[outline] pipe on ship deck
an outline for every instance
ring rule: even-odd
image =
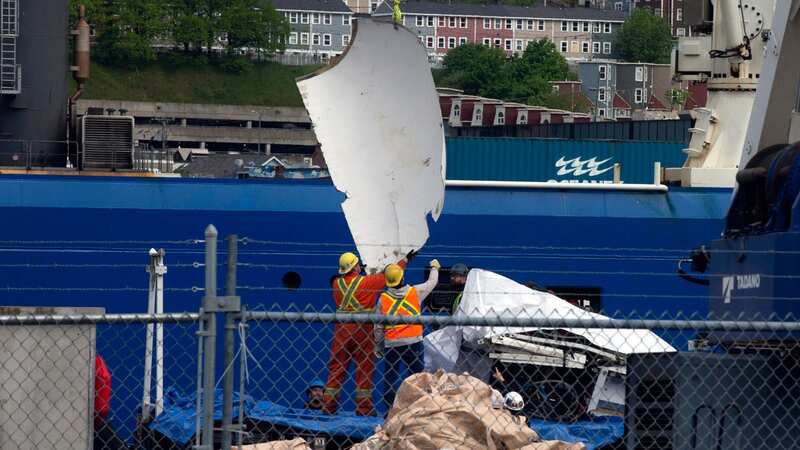
[[[667,192],[669,188],[665,185],[655,184],[627,184],[621,183],[617,184],[607,183],[572,183],[550,182],[512,181],[463,180],[446,180],[446,187],[501,188],[532,189],[568,189],[583,190],[638,191]]]

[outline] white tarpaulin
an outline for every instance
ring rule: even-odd
[[[440,108],[426,53],[415,34],[400,26],[367,18],[358,18],[354,24],[352,44],[339,61],[297,82],[335,186],[347,196],[342,208],[362,260],[371,269],[382,269],[387,264],[395,262],[408,252],[422,247],[428,238],[427,214],[437,220],[444,203],[444,140]]]
[[[606,316],[588,312],[549,293],[536,291],[498,274],[475,268],[469,272],[462,300],[455,316],[497,316],[515,318],[523,317],[542,318],[568,318],[609,320]],[[456,327],[450,326],[425,336],[426,370],[442,369],[451,372],[456,364],[462,342],[474,347],[478,346],[480,341],[494,336],[533,331],[545,329],[538,328],[464,326]],[[584,338],[597,347],[621,354],[673,352],[674,348],[654,333],[646,329],[580,328],[563,329]]]

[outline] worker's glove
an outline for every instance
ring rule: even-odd
[[[416,257],[417,253],[417,251],[415,250],[411,250],[413,251],[408,252],[406,256],[406,261],[409,263]]]
[[[434,259],[430,261],[429,266],[434,269],[438,269],[437,270],[441,268],[441,265],[437,259]]]
[[[374,355],[377,360],[379,360],[383,358],[384,354],[383,349],[379,348],[376,348],[374,351]]]

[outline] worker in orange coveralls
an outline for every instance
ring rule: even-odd
[[[337,412],[341,388],[344,383],[349,364],[353,360],[355,367],[356,397],[356,414],[363,416],[374,414],[372,395],[375,348],[372,324],[336,323],[328,367],[329,372],[323,399],[323,411],[329,415]],[[373,313],[377,298],[384,288],[385,278],[383,272],[371,275],[361,275],[362,268],[358,258],[354,253],[348,252],[341,255],[339,259],[339,276],[332,280],[332,294],[338,312],[347,313]],[[415,252],[411,252],[397,264],[404,268],[408,261],[413,258]]]

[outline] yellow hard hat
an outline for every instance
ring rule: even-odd
[[[359,264],[359,259],[354,253],[350,252],[345,252],[340,256],[339,261],[339,274],[343,275],[349,272]]]
[[[389,264],[384,271],[386,286],[389,287],[395,287],[399,285],[403,280],[404,272],[403,268],[396,264]]]

